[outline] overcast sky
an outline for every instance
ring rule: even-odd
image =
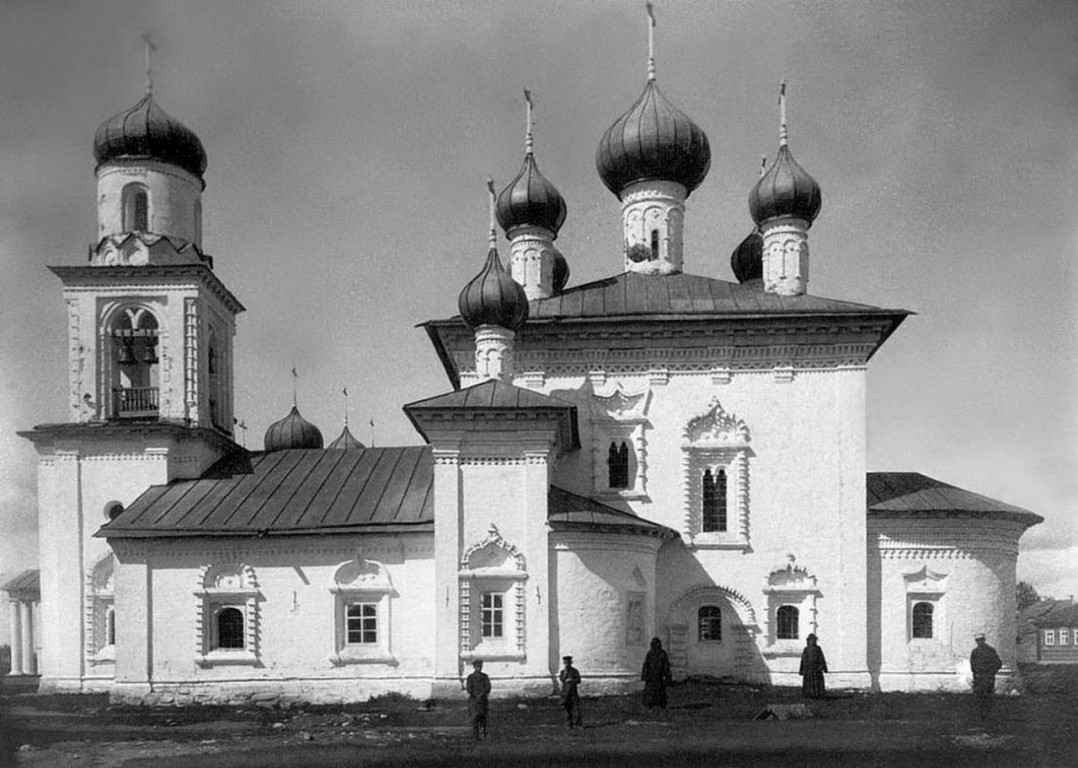
[[[197,2],[0,2],[0,579],[36,565],[35,451],[15,430],[67,419],[66,329],[60,282],[45,265],[82,265],[96,226],[92,141],[98,123],[138,101],[144,88],[140,30],[149,26],[159,40],[154,90],[161,107],[199,134],[207,150],[204,243],[222,280],[249,309],[238,319],[236,415],[248,425],[246,444],[260,449],[263,431],[291,407],[291,366],[299,370],[299,408],[331,440],[342,428],[342,386],[350,389],[353,431],[368,444],[372,417],[377,445],[420,443],[399,406],[448,389],[436,356],[417,322],[454,315],[458,290],[481,268],[486,252],[486,175],[505,185],[521,166],[524,129],[522,87],[534,90],[537,163],[565,197],[570,213],[557,243],[572,266],[571,286],[621,271],[620,207],[596,175],[593,153],[603,132],[641,93],[647,68],[644,2]],[[777,142],[777,84],[787,79],[791,149],[824,190],[824,208],[812,229],[810,293],[916,312],[873,358],[869,374],[869,469],[916,471],[1033,510],[1047,519],[1023,538],[1018,574],[1048,595],[1078,594],[1078,336],[1075,268],[1078,240],[1078,3],[922,0],[907,2],[700,2],[657,0],[658,82],[669,99],[707,131],[712,149],[711,173],[689,200],[685,228],[685,271],[732,280],[729,253],[752,228],[746,203],[762,154],[774,155]]]

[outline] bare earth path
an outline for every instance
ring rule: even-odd
[[[566,731],[556,699],[493,702],[490,739],[472,744],[462,701],[436,702],[433,707],[397,698],[344,707],[292,710],[196,708],[150,710],[109,708],[105,697],[0,696],[0,765],[39,768],[235,767],[528,766],[779,766],[783,768],[924,766],[1025,768],[1078,766],[1078,688],[1065,684],[1015,697],[999,697],[989,724],[976,721],[970,695],[843,694],[809,705],[811,719],[753,720],[769,704],[800,704],[796,690],[688,683],[673,689],[669,710],[647,712],[634,697],[604,697],[585,700],[585,730]]]

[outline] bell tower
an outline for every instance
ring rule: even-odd
[[[95,533],[151,486],[200,475],[217,460],[238,448],[233,441],[233,342],[236,315],[245,309],[214,273],[212,258],[202,251],[201,204],[207,156],[198,137],[155,104],[149,63],[152,45],[147,38],[147,90],[134,106],[103,122],[95,136],[98,232],[84,265],[49,267],[62,280],[68,327],[69,417],[65,423],[42,424],[20,434],[33,442],[38,453],[38,504],[42,614],[41,691],[85,691],[105,688],[114,680],[145,680],[147,649],[116,647],[147,634],[123,630],[148,618],[113,612],[104,603],[100,574],[111,573],[115,553]],[[145,583],[117,580],[114,590],[145,589]]]

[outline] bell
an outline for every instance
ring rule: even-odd
[[[155,350],[156,344],[156,339],[149,339],[146,344],[146,348],[143,357],[143,362],[146,364],[155,364],[160,362]]]
[[[131,342],[125,340],[120,347],[118,357],[118,363],[121,365],[133,365],[137,363]]]

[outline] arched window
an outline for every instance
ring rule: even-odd
[[[778,608],[776,614],[776,633],[777,639],[797,639],[799,636],[799,610],[793,606],[785,605]]]
[[[651,229],[651,260],[657,260],[659,257],[659,229]]]
[[[724,469],[717,469],[713,474],[711,468],[704,469],[702,480],[702,532],[709,532],[715,531],[722,532],[727,530],[727,477]]]
[[[929,639],[933,637],[933,618],[934,606],[928,602],[919,602],[913,605],[912,614],[912,637],[916,639]]]
[[[609,445],[608,466],[609,474],[608,483],[610,489],[623,489],[629,487],[629,455],[627,443],[614,441]]]
[[[200,200],[196,199],[193,206],[193,217],[194,215],[193,228],[194,240],[201,248],[202,236],[202,205]]]
[[[124,232],[149,232],[149,197],[147,188],[143,184],[133,183],[125,186],[122,193],[123,227]]]
[[[217,643],[215,647],[225,649],[243,649],[245,645],[244,638],[245,632],[243,612],[236,607],[225,607],[220,610],[216,617]]]
[[[157,320],[151,311],[143,308],[130,308],[121,312],[112,329],[112,342],[115,364],[112,391],[112,418],[118,418],[154,416],[158,413],[159,401],[158,375],[160,362],[157,351],[159,336]]]
[[[701,641],[722,641],[721,609],[716,606],[702,606],[698,612],[698,639]]]
[[[115,645],[116,639],[115,608],[111,605],[108,609],[106,616],[106,645],[112,646]]]

